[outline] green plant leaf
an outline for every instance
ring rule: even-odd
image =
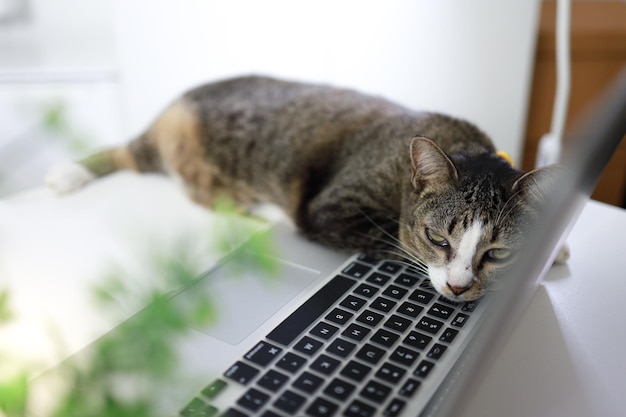
[[[5,323],[11,320],[13,316],[9,308],[9,294],[7,289],[0,291],[0,324]]]
[[[0,382],[0,411],[4,412],[7,417],[22,417],[26,415],[28,392],[28,381],[26,373],[22,373],[4,382]]]

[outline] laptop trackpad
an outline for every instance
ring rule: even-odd
[[[237,345],[311,283],[319,275],[318,271],[273,259],[273,272],[259,272],[259,265],[241,262],[241,259],[233,258],[192,286],[175,297],[175,303],[184,302],[189,297],[204,296],[214,312],[211,321],[201,328],[195,329],[229,344]]]

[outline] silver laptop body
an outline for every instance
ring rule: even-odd
[[[156,382],[119,376],[119,387],[131,396],[151,391],[153,407],[163,416],[359,416],[390,416],[453,415],[464,396],[471,395],[470,389],[529,301],[569,230],[590,194],[597,179],[626,130],[626,71],[611,88],[573,139],[563,162],[570,170],[557,187],[553,198],[532,235],[532,242],[510,275],[497,284],[499,288],[476,302],[453,303],[434,292],[427,278],[411,265],[375,260],[357,254],[348,257],[307,241],[288,226],[279,223],[252,239],[182,290],[172,295],[169,302],[182,309],[191,304],[193,297],[206,296],[216,301],[216,320],[204,326],[193,326],[174,341],[177,372]],[[58,388],[62,389],[64,372],[88,360],[95,350],[92,345],[34,382],[51,396],[41,403],[53,402]],[[268,258],[276,268],[272,276],[260,277],[254,259]],[[265,251],[258,241],[273,240],[276,250]],[[143,312],[119,327],[141,321]],[[113,339],[119,328],[102,338]],[[137,338],[144,338],[151,330],[146,328]],[[153,382],[159,389],[146,388]]]

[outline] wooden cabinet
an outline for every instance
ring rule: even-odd
[[[572,1],[571,39],[571,81],[570,98],[566,129],[575,121],[577,117],[626,65],[626,1]],[[550,126],[556,79],[555,54],[555,31],[556,1],[544,1],[542,6],[537,47],[523,157],[523,169],[533,169],[536,157],[537,145],[542,135],[550,130]],[[622,207],[626,207],[626,141],[624,139],[606,169],[592,197],[597,200]]]

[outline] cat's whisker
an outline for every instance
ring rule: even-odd
[[[395,251],[390,249],[388,250],[381,250],[377,252],[384,254],[388,254],[393,255],[401,259],[400,260],[396,259],[392,259],[392,261],[406,266],[409,266],[422,272],[426,273],[427,269],[423,263],[414,257],[409,254],[403,252]]]
[[[372,236],[368,234],[359,232],[360,235],[368,238],[373,241],[383,243],[391,248],[396,249],[396,251],[379,249],[378,252],[392,253],[399,256],[407,258],[411,256],[411,253],[406,250],[399,242],[391,241],[380,237]]]
[[[406,249],[398,237],[394,235],[382,227],[368,215],[362,210],[359,210],[361,214],[366,219],[380,231],[385,235],[390,238],[392,242],[397,242],[400,246],[398,247],[406,251]],[[399,219],[394,218],[390,216],[386,216],[387,220],[388,220],[399,225],[402,225]]]
[[[513,202],[516,198],[521,192],[521,190],[518,190],[510,196],[508,200],[505,203],[499,212],[496,218],[495,224],[499,224],[500,222],[509,212],[515,208],[515,206],[507,207],[509,203]],[[508,209],[505,214],[505,209],[507,209],[508,207]]]
[[[367,237],[372,240],[385,243],[390,246],[390,249],[385,250],[385,249],[378,250],[379,253],[384,254],[390,254],[400,258],[406,259],[406,261],[397,261],[403,263],[416,269],[421,273],[427,275],[428,271],[427,268],[418,256],[405,248],[400,244],[393,241],[389,241],[385,239],[361,233],[361,235]],[[392,250],[395,248],[397,250]]]

